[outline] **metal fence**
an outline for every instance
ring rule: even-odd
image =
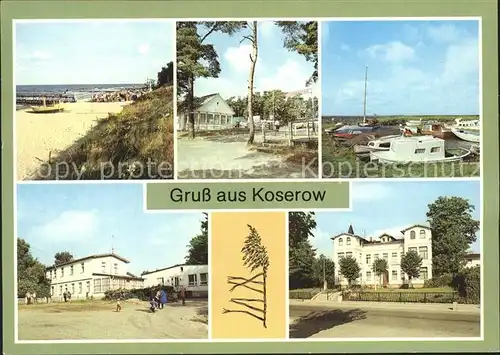
[[[360,301],[383,302],[419,303],[452,303],[459,300],[459,296],[458,292],[400,292],[396,291],[384,292],[360,292],[343,292],[343,300],[348,301]]]
[[[312,290],[293,290],[289,291],[289,299],[293,299],[304,300],[310,299],[317,295],[317,294],[321,292],[321,290],[319,289],[316,289]]]

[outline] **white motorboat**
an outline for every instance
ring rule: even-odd
[[[375,162],[388,163],[410,163],[417,162],[421,163],[438,162],[447,162],[460,161],[472,152],[464,148],[457,148],[463,154],[454,154],[445,150],[445,140],[431,136],[410,136],[408,137],[402,136],[391,140],[389,150],[385,151],[374,151],[370,152],[370,160]]]
[[[385,151],[390,149],[390,142],[394,139],[400,137],[400,135],[391,135],[385,136],[380,138],[374,139],[365,145],[357,144],[353,147],[356,154],[367,154],[373,151]]]
[[[481,131],[472,129],[466,128],[468,129],[455,128],[451,128],[452,133],[460,139],[463,140],[470,142],[477,143],[481,142],[480,141],[480,132]]]

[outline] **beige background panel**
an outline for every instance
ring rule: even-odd
[[[274,338],[287,338],[285,298],[287,294],[286,289],[286,212],[211,212],[211,293],[210,297],[211,307],[211,331],[213,339]],[[228,276],[232,276],[248,278],[259,273],[260,269],[252,272],[243,265],[241,250],[250,231],[247,224],[253,226],[261,236],[263,245],[267,248],[269,259],[269,266],[266,285],[267,303],[267,328],[263,327],[262,321],[243,313],[223,313],[224,308],[232,310],[246,310],[258,315],[262,313],[229,301],[232,298],[246,298],[259,299],[263,295],[243,287],[238,287],[232,292],[228,292],[233,285],[228,284]],[[262,302],[246,302],[252,306],[262,308]],[[262,290],[262,285],[251,284],[252,287]],[[262,276],[255,280],[262,281]]]

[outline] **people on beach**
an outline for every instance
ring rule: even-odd
[[[123,102],[136,101],[140,96],[144,95],[147,91],[144,87],[143,89],[125,89],[114,92],[106,92],[98,93],[93,95],[91,101],[94,102]]]

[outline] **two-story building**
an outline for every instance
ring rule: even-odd
[[[355,234],[352,225],[350,225],[347,233],[342,233],[331,238],[334,244],[334,255],[333,259],[335,263],[336,277],[337,282],[344,285],[347,284],[347,280],[341,275],[339,264],[339,260],[344,257],[353,257],[357,262],[361,269],[359,276],[355,283],[360,285],[373,286],[382,284],[388,287],[400,287],[408,278],[401,269],[401,259],[406,252],[411,251],[415,251],[423,258],[420,270],[420,275],[418,279],[412,279],[412,284],[416,286],[423,286],[425,280],[432,278],[432,233],[429,227],[421,225],[414,225],[402,230],[400,235],[394,236],[385,233],[375,238],[366,238]],[[380,278],[373,272],[373,262],[377,259],[387,259],[388,269]]]
[[[114,253],[92,255],[49,267],[46,270],[46,277],[50,280],[51,286],[51,293],[52,299],[63,299],[63,292],[71,292],[71,299],[84,299],[92,297],[104,297],[105,292],[109,290],[124,289],[135,289],[144,287],[144,279],[127,272],[127,265],[130,261]]]
[[[141,276],[145,279],[144,283],[145,287],[150,287],[160,285],[173,286],[176,290],[183,286],[187,292],[188,296],[195,297],[208,297],[208,265],[193,265],[179,264],[168,267],[151,271],[142,272]]]

